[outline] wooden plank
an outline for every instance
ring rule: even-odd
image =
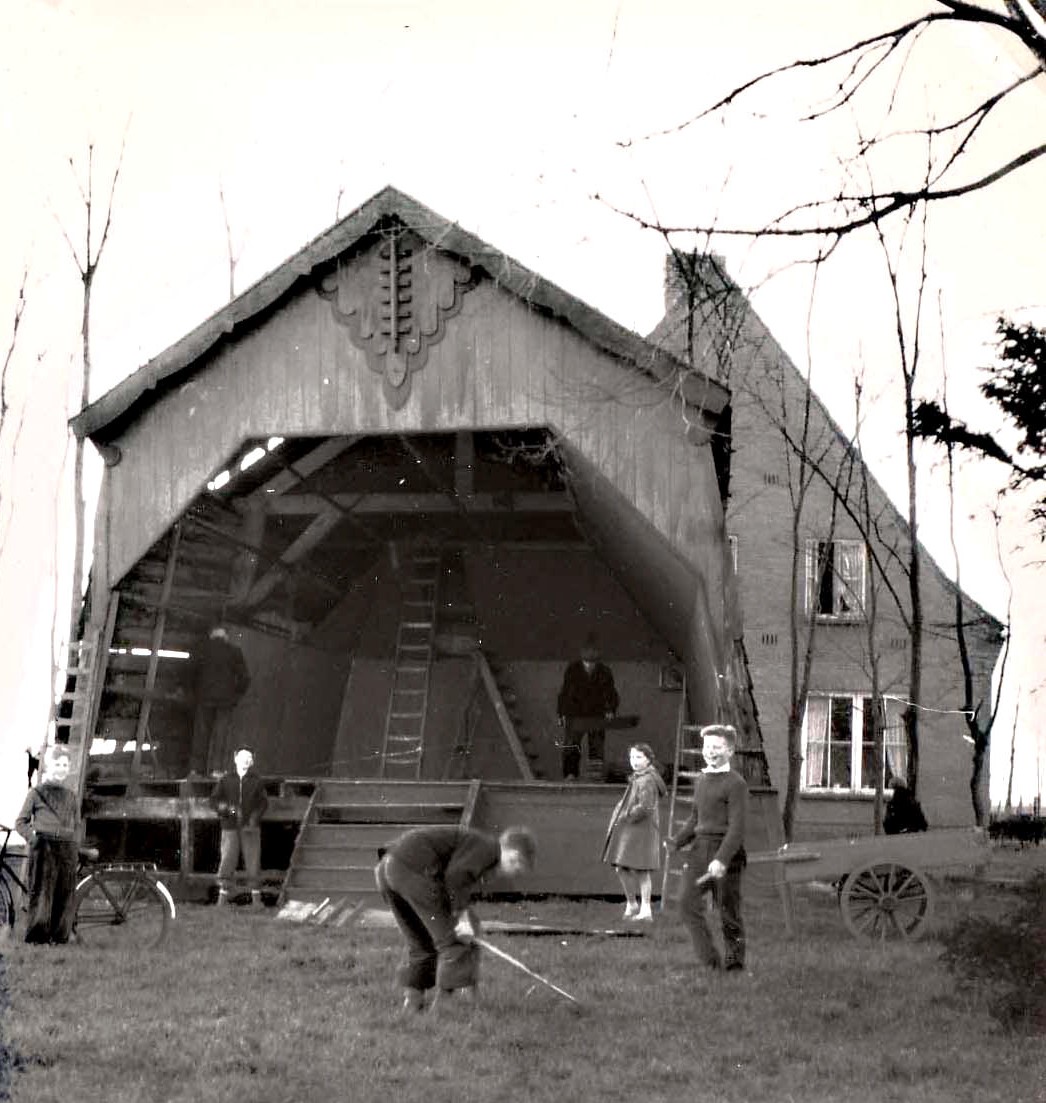
[[[533,780],[533,771],[514,726],[503,701],[492,671],[486,658],[482,652],[477,651],[474,655],[479,667],[482,680],[499,721],[503,733],[508,743],[510,750],[524,780]]]
[[[132,779],[140,775],[142,749],[147,733],[159,662],[159,652],[162,646],[166,617],[167,604],[170,599],[176,567],[181,530],[181,523],[176,523],[171,532],[168,560],[157,617],[151,637],[149,658],[144,689],[145,695],[141,705],[135,732],[135,746],[131,768]]]
[[[331,495],[295,494],[272,500],[269,512],[280,516],[297,516],[318,514],[334,505],[358,515],[432,513],[444,514],[459,511],[461,507],[450,494],[450,487],[445,493],[428,492],[340,493]],[[563,491],[509,492],[499,493],[481,493],[471,496],[469,504],[470,512],[499,515],[525,513],[555,514],[572,512],[573,505],[568,495]],[[232,530],[223,530],[230,536],[242,542]]]
[[[915,834],[883,836],[866,836],[849,839],[830,839],[808,844],[792,844],[777,851],[751,855],[749,860],[755,864],[768,861],[781,862],[784,879],[790,883],[818,880],[834,881],[854,870],[871,864],[893,862],[926,870],[951,866],[976,866],[990,861],[990,851],[985,834],[977,828],[963,829],[941,829]]]

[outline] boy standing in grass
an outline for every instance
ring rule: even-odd
[[[264,782],[254,770],[254,755],[250,747],[240,746],[234,754],[234,770],[225,773],[215,785],[211,799],[218,815],[220,826],[220,858],[217,876],[219,886],[218,905],[228,905],[230,891],[241,856],[250,890],[252,905],[258,907],[262,905],[260,870],[261,848],[261,819],[268,805]]]
[[[68,747],[55,744],[43,754],[43,780],[29,790],[14,826],[29,846],[28,870],[29,896],[25,942],[39,944],[61,944],[69,941],[72,918],[71,900],[75,886],[80,836],[79,797],[66,785],[71,763]]]
[[[409,830],[380,851],[375,873],[377,885],[405,940],[406,962],[399,969],[396,976],[403,991],[403,1012],[422,1011],[428,991],[437,988],[437,995],[460,991],[473,995],[478,977],[478,949],[470,939],[476,932],[466,909],[482,878],[495,873],[510,877],[533,868],[536,851],[534,836],[524,827],[511,827],[495,837],[474,829],[451,826],[430,826]]]
[[[730,725],[708,725],[701,729],[703,757],[706,765],[696,781],[692,814],[679,832],[665,843],[673,851],[688,846],[689,854],[683,869],[684,882],[680,906],[682,918],[690,933],[695,951],[700,962],[712,969],[743,970],[745,955],[745,937],[741,911],[741,881],[746,859],[743,843],[748,789],[744,778],[730,767],[730,760],[736,746],[736,730]],[[715,944],[706,898],[709,892],[712,896],[724,939],[725,953],[722,960]]]

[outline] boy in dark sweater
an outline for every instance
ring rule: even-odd
[[[507,828],[498,838],[473,829],[450,826],[433,826],[410,829],[382,850],[375,872],[377,884],[406,942],[406,962],[396,974],[404,993],[403,1012],[422,1011],[428,991],[436,988],[438,994],[474,990],[478,975],[478,948],[470,941],[476,930],[466,910],[481,880],[492,873],[510,876],[532,869],[536,848],[533,836],[526,828]]]
[[[71,902],[75,886],[81,825],[78,796],[67,784],[71,763],[69,748],[58,745],[48,748],[43,757],[44,779],[27,793],[14,827],[26,841],[29,849],[28,871],[29,895],[25,942],[41,944],[68,942],[71,933],[72,913]]]
[[[740,970],[744,968],[745,936],[741,913],[741,882],[746,859],[743,843],[748,789],[742,776],[730,768],[730,760],[736,746],[736,730],[728,725],[709,725],[702,728],[702,753],[706,764],[696,783],[693,812],[680,831],[665,843],[672,850],[688,847],[688,857],[683,869],[684,882],[680,904],[681,916],[689,931],[698,960],[712,969]],[[723,936],[725,953],[721,960],[714,941],[706,899],[711,892]]]

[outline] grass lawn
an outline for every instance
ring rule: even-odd
[[[566,1002],[498,959],[484,960],[481,1004],[451,1006],[445,1014],[399,1018],[392,976],[399,952],[396,931],[379,925],[339,930],[288,923],[265,911],[183,906],[168,945],[147,955],[119,957],[75,947],[7,946],[3,962],[9,1004],[3,1017],[12,1098],[19,1103],[166,1103],[170,1101],[284,1103],[333,1100],[445,1103],[636,1101],[918,1103],[1041,1103],[1046,1097],[1045,1039],[1008,1036],[997,1027],[975,995],[959,993],[933,939],[909,945],[862,946],[845,933],[831,892],[801,891],[797,898],[798,938],[786,939],[777,899],[750,878],[746,906],[750,938],[749,973],[703,976],[694,967],[688,941],[673,912],[662,914],[646,938],[490,935],[491,940],[583,1001],[580,1017]],[[614,927],[622,909],[610,901],[480,902],[482,917]],[[966,910],[1007,906],[1007,895],[950,887],[942,891],[939,912],[945,920]]]

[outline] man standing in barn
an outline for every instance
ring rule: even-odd
[[[225,761],[230,712],[246,691],[250,683],[249,672],[241,650],[229,640],[227,630],[221,626],[215,626],[194,657],[195,708],[189,766],[190,774],[205,774],[210,762],[221,763]]]
[[[586,735],[588,743],[588,760],[593,771],[604,776],[605,731],[599,721],[611,719],[617,711],[619,699],[611,669],[602,662],[595,637],[589,632],[581,649],[580,658],[569,663],[566,669],[557,702],[558,723],[562,729],[562,771],[564,779],[576,779],[583,775],[581,757]]]

